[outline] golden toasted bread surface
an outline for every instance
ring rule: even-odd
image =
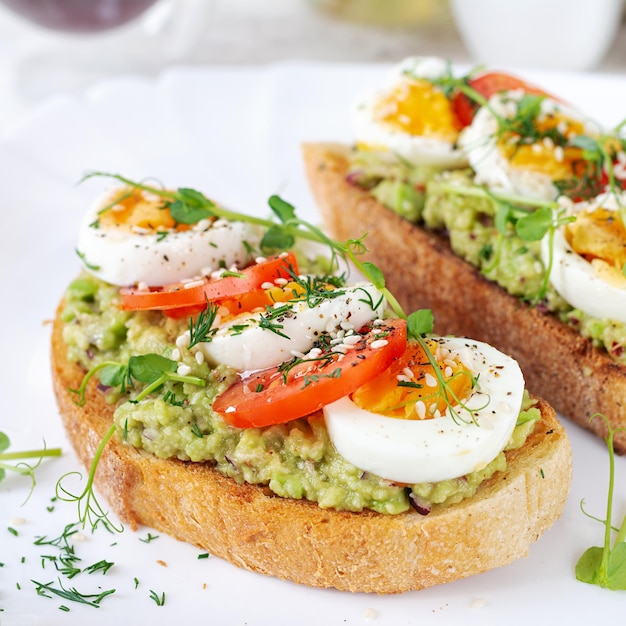
[[[427,517],[413,511],[398,515],[384,515],[372,512],[354,513],[325,510],[310,502],[277,497],[259,486],[239,484],[215,471],[210,464],[161,459],[127,445],[114,435],[102,453],[96,475],[96,486],[122,520],[133,528],[143,524],[202,548],[242,568],[315,587],[331,587],[348,591],[388,594],[414,590],[462,578],[504,565],[528,554],[529,546],[560,516],[568,494],[571,474],[571,449],[566,435],[549,404],[539,401],[542,418],[522,449],[508,452],[508,469],[483,483],[474,497],[446,508],[435,507]],[[86,372],[66,359],[62,322],[59,317],[54,321],[51,347],[54,388],[65,429],[82,463],[89,468],[97,448],[112,423],[113,408],[94,384],[89,386],[84,406],[76,405],[69,388],[77,388]]]

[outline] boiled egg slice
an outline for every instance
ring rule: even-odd
[[[357,467],[389,480],[409,484],[440,481],[459,477],[484,468],[502,451],[511,436],[521,408],[524,390],[524,379],[517,362],[487,344],[463,338],[441,338],[428,341],[448,385],[448,399],[425,355],[415,344],[410,343],[409,360],[402,358],[396,367],[392,366],[382,381],[376,380],[362,389],[327,406],[323,410],[331,441],[342,456]]]
[[[567,105],[551,98],[543,97],[536,115],[528,115],[527,105],[530,99],[536,99],[540,96],[526,94],[521,90],[497,93],[489,99],[489,107],[484,106],[479,109],[470,125],[463,130],[458,141],[476,174],[476,183],[485,185],[494,191],[547,200],[555,199],[560,193],[553,181],[574,179],[578,174],[577,169],[583,161],[581,149],[570,145],[573,138],[582,134],[596,136],[599,132],[598,126]],[[498,117],[510,124],[507,129],[502,130]]]
[[[343,341],[353,341],[347,338],[352,334],[358,339],[356,332],[369,322],[381,316],[383,304],[383,297],[380,291],[370,283],[359,283],[336,290],[331,296],[313,302],[306,298],[284,302],[279,302],[263,311],[248,313],[230,318],[219,326],[210,341],[201,343],[199,347],[210,364],[224,364],[241,372],[260,370],[272,367],[289,360],[296,355],[303,355],[311,349],[323,333],[330,334],[336,351],[341,351]]]
[[[234,222],[218,219],[204,219],[192,225],[176,223],[162,198],[138,189],[122,188],[108,194],[96,203],[86,216],[79,234],[78,251],[87,271],[107,282],[121,287],[141,283],[148,287],[167,285],[197,276],[208,275],[222,267],[243,266],[248,261],[250,247],[258,245],[260,234],[258,228],[243,222]]]
[[[456,167],[465,165],[466,161],[461,151],[457,150],[456,143],[461,125],[447,97],[442,90],[433,84],[432,80],[443,76],[449,71],[446,62],[439,58],[426,57],[407,59],[393,71],[387,85],[378,91],[359,98],[352,115],[354,135],[360,148],[389,153],[391,157],[398,156],[415,165],[429,165],[445,167]]]
[[[550,280],[557,292],[572,306],[597,319],[606,319],[626,323],[626,277],[623,272],[626,265],[626,229],[620,213],[620,207],[626,208],[626,192],[618,195],[607,193],[588,203],[578,203],[572,208],[577,220],[556,230],[551,244],[548,235],[542,240],[542,258],[547,268],[550,263],[550,254],[552,254]]]

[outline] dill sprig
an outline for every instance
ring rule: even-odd
[[[103,599],[117,591],[114,589],[107,590],[96,594],[84,594],[80,592],[75,588],[68,588],[64,587],[60,579],[58,579],[58,588],[53,587],[54,582],[42,583],[31,579],[31,581],[36,587],[36,591],[38,595],[50,598],[54,595],[70,601],[98,608]]]
[[[191,317],[189,321],[189,336],[190,336],[188,348],[191,348],[201,343],[210,341],[215,334],[217,329],[213,327],[219,310],[219,305],[212,303],[207,300],[205,309],[200,312],[195,322]]]

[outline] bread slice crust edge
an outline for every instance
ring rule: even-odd
[[[161,459],[123,443],[115,434],[104,449],[95,477],[96,487],[124,523],[135,529],[142,524],[194,545],[247,570],[314,587],[383,594],[401,593],[455,580],[502,566],[528,554],[529,546],[560,517],[569,491],[571,476],[571,452],[568,438],[550,406],[539,400],[542,419],[522,449],[508,453],[509,468],[484,483],[473,498],[445,508],[435,507],[427,517],[412,511],[398,515],[385,515],[372,512],[354,513],[322,509],[314,503],[277,497],[262,487],[238,483],[214,470],[210,464]],[[85,405],[77,406],[69,389],[78,387],[86,372],[66,358],[67,349],[63,339],[63,323],[58,314],[52,326],[51,359],[53,385],[64,427],[81,463],[88,469],[97,448],[112,423],[113,408],[93,383],[88,386]]]
[[[547,400],[561,414],[604,440],[609,433],[604,419],[591,419],[598,413],[605,415],[613,429],[626,429],[626,367],[615,362],[607,354],[550,314],[524,303],[481,275],[476,269],[453,252],[446,237],[412,224],[378,203],[374,197],[346,181],[349,146],[330,143],[310,143],[302,146],[305,168],[311,191],[328,230],[333,236],[342,240],[359,237],[366,233],[367,252],[363,257],[379,266],[385,275],[387,285],[407,311],[430,308],[434,314],[437,333],[471,337],[493,345],[517,360],[522,368],[529,391]],[[626,455],[626,431],[615,432],[615,451]]]

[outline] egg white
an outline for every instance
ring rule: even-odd
[[[463,154],[453,143],[440,139],[409,134],[392,125],[376,121],[374,113],[377,103],[386,91],[403,81],[410,80],[404,73],[408,72],[415,78],[433,79],[443,76],[447,71],[447,65],[444,60],[436,57],[412,57],[402,62],[392,71],[384,88],[365,94],[358,98],[352,112],[352,123],[354,135],[357,142],[377,149],[384,148],[391,152],[416,165],[430,165],[444,168],[464,166],[467,162]]]
[[[500,453],[510,438],[516,423],[522,403],[524,388],[523,375],[516,361],[487,344],[463,338],[448,338],[440,340],[478,377],[478,384],[465,404],[472,410],[473,422],[467,413],[458,409],[463,421],[453,416],[450,410],[440,417],[422,420],[410,420],[387,417],[361,409],[347,396],[323,408],[323,412],[332,443],[344,458],[359,468],[389,480],[410,484],[441,481],[458,477],[483,468]]]
[[[243,222],[231,222],[219,219],[213,222],[205,219],[186,231],[169,231],[165,233],[145,232],[134,232],[112,227],[94,226],[98,219],[98,212],[107,202],[99,201],[86,215],[79,233],[78,250],[88,272],[107,282],[119,286],[128,286],[142,282],[149,286],[161,286],[198,276],[210,274],[224,264],[228,267],[235,265],[240,266],[245,263],[249,254],[244,242],[256,247],[260,240],[260,233],[257,227]]]
[[[597,319],[606,319],[626,323],[626,289],[614,285],[604,280],[591,263],[574,251],[566,239],[562,226],[554,234],[552,245],[552,266],[549,279],[556,291],[572,306]],[[617,199],[612,193],[601,196],[591,203],[578,203],[578,210],[586,209],[591,210],[600,207],[617,211],[619,202],[626,207],[626,194],[621,194]],[[542,257],[544,265],[548,266],[550,258],[550,241],[547,234],[542,241]]]
[[[476,174],[475,183],[485,185],[493,191],[520,195],[535,199],[554,200],[559,193],[548,174],[521,167],[513,166],[496,144],[498,122],[492,111],[504,118],[512,118],[516,112],[516,101],[524,95],[521,90],[496,94],[489,99],[490,108],[482,107],[478,110],[470,125],[461,132],[459,139],[459,145]],[[589,120],[583,120],[581,114],[570,107],[547,97],[540,103],[543,114],[558,113],[583,122],[585,132],[598,133],[598,127]]]
[[[358,283],[341,289],[343,293],[331,299],[327,299],[312,307],[304,300],[289,303],[289,313],[275,320],[280,326],[280,335],[260,325],[259,320],[261,313],[251,313],[238,316],[221,325],[210,341],[198,345],[210,364],[224,364],[241,372],[260,370],[275,366],[292,358],[295,353],[307,353],[322,333],[334,333],[343,330],[347,323],[355,332],[382,314],[382,293],[370,283]],[[286,303],[276,303],[277,307],[282,308]],[[371,307],[370,301],[379,306]]]

